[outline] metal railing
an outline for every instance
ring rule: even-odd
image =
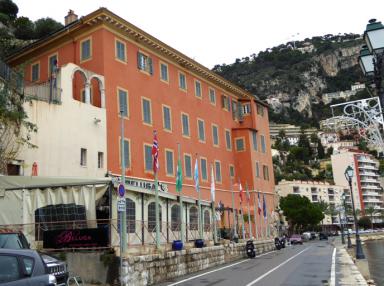
[[[29,83],[24,87],[24,92],[26,99],[31,99],[43,101],[56,104],[60,104],[61,102],[61,89],[56,87],[56,83],[52,82],[53,81],[49,81],[41,83],[37,84]]]
[[[6,83],[7,83],[9,87],[17,92],[17,93],[22,94],[23,92],[23,83],[24,85],[23,79],[23,75],[20,73],[15,72],[15,71],[2,61],[0,59],[0,78]]]

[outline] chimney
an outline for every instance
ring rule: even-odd
[[[78,15],[75,14],[73,10],[69,10],[68,14],[67,15],[66,17],[65,15],[65,26],[66,26],[78,20]]]

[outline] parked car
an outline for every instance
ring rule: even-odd
[[[30,249],[30,245],[22,232],[17,230],[2,229],[0,232],[0,249]],[[66,282],[69,276],[66,263],[51,255],[46,253],[40,252],[40,255],[49,271],[49,273],[55,276],[58,285],[66,285]]]
[[[311,238],[309,239],[313,240],[317,239],[315,238],[317,237],[315,232],[311,232]]]
[[[297,234],[293,234],[290,238],[289,240],[291,244],[303,244],[303,241],[301,235]]]
[[[328,240],[328,235],[325,233],[319,233],[319,240]]]
[[[37,251],[28,249],[0,249],[0,285],[5,286],[55,286],[57,285],[55,276],[49,273],[49,271],[41,256]]]

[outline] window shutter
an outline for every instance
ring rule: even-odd
[[[228,111],[232,110],[231,109],[231,105],[230,107],[231,103],[231,100],[229,96],[227,98],[227,103]]]
[[[152,76],[153,74],[153,67],[152,58],[148,57],[149,72]]]
[[[239,121],[243,121],[243,110],[241,102],[237,102],[237,116]]]
[[[141,69],[141,63],[140,62],[141,56],[140,52],[137,52],[137,65],[138,69]]]
[[[226,99],[224,95],[221,95],[221,98],[222,108],[225,108],[225,101]]]
[[[129,156],[129,141],[125,140],[124,141],[124,153],[125,167],[128,168],[130,167]]]

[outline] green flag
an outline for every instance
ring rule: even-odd
[[[178,161],[176,173],[176,190],[177,192],[181,192],[182,188],[182,172],[181,161],[179,157]]]

